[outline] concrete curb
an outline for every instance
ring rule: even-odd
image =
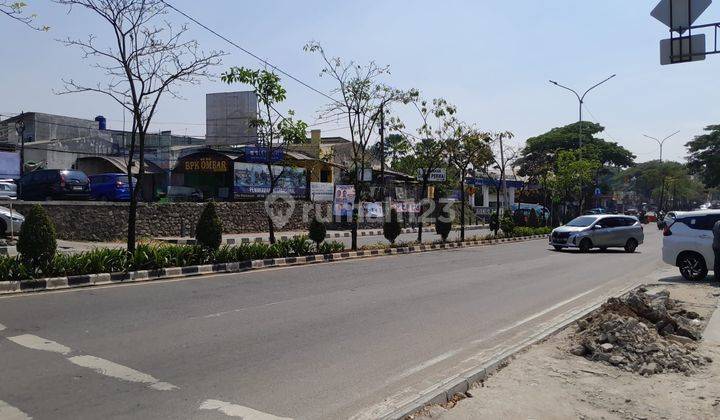
[[[465,393],[475,384],[485,380],[490,376],[509,363],[512,358],[534,345],[562,331],[573,323],[598,309],[610,298],[606,296],[587,307],[571,312],[569,316],[554,325],[550,326],[531,336],[516,345],[493,356],[478,367],[442,381],[424,392],[411,402],[400,407],[391,413],[380,417],[384,420],[392,420],[403,419],[431,405],[444,404],[451,400],[455,395]],[[623,296],[643,284],[639,282],[620,290],[613,295],[616,297]]]
[[[0,281],[0,296],[97,286],[124,283],[131,283],[190,277],[212,274],[222,274],[235,273],[276,267],[295,266],[385,256],[492,245],[500,243],[521,242],[542,239],[547,239],[548,235],[535,235],[526,237],[475,241],[460,243],[432,244],[379,250],[347,251],[331,254],[269,259],[207,265],[168,268],[153,270],[145,270],[123,273],[109,273],[5,282]]]
[[[224,244],[230,245],[247,244],[257,242],[267,242],[267,238],[263,237],[246,237],[242,238],[227,238],[223,240]],[[197,242],[193,239],[161,238],[160,241],[172,244],[183,245],[193,245]],[[383,229],[376,230],[358,230],[358,237],[383,236]],[[338,232],[331,234],[326,234],[326,239],[347,238],[351,237],[351,233],[349,231],[345,232]],[[302,235],[286,236],[288,235],[276,235],[277,240],[286,240],[298,238]],[[465,228],[466,230],[475,230],[484,228],[487,225],[470,225]],[[403,234],[419,232],[417,228],[405,228],[400,231]],[[423,228],[423,232],[431,233],[435,232],[435,228]],[[453,228],[453,231],[459,231],[459,228]]]

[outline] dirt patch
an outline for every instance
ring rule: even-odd
[[[686,371],[670,368],[648,376],[640,375],[628,365],[613,365],[609,361],[593,360],[589,353],[581,357],[571,354],[568,350],[582,339],[592,339],[595,322],[590,322],[581,332],[577,327],[571,327],[519,355],[504,369],[468,391],[471,397],[456,401],[446,407],[428,407],[418,418],[467,419],[659,419],[720,419],[720,362],[714,363],[701,362]],[[703,283],[699,284],[677,284],[647,287],[645,293],[652,297],[665,289],[676,305],[668,314],[675,317],[686,311],[683,317],[698,315],[701,332],[717,307],[719,290],[716,284]],[[625,322],[635,325],[634,320],[647,325],[642,339],[627,339],[629,343],[646,343],[646,338],[670,347],[677,345],[699,358],[720,359],[720,343],[712,344],[703,341],[677,344],[657,331],[657,324],[645,321],[634,311],[628,311],[623,304],[610,309],[608,317],[626,317]],[[642,358],[646,353],[638,353]]]

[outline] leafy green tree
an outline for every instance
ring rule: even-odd
[[[711,125],[704,129],[707,133],[696,137],[691,141],[686,144],[688,151],[688,165],[693,174],[698,174],[707,187],[712,188],[720,187],[720,125]]]
[[[524,214],[521,209],[517,208],[513,213],[513,222],[516,227],[524,227],[526,224],[525,218]]]
[[[17,249],[21,259],[25,264],[33,269],[46,273],[50,271],[50,267],[57,250],[56,232],[54,224],[50,219],[46,211],[39,205],[34,205],[30,210],[21,228],[17,245]]]
[[[216,205],[213,201],[209,201],[205,206],[201,214],[196,227],[196,238],[197,244],[207,249],[218,250],[222,242],[222,234],[223,228],[221,220],[217,214]]]
[[[550,192],[553,197],[555,202],[566,201],[570,200],[574,197],[580,197],[579,209],[583,208],[581,189],[581,185],[588,185],[594,180],[596,172],[601,166],[600,162],[581,157],[579,151],[560,151],[557,155],[557,168],[548,176],[546,176],[543,184]]]
[[[656,160],[642,163],[619,173],[615,177],[616,188],[628,189],[636,193],[643,202],[655,202],[661,210],[666,208],[667,204],[671,203],[675,210],[691,208],[694,202],[698,202],[704,200],[704,186],[690,175],[688,166],[677,162]]]
[[[279,171],[274,170],[273,166],[283,163],[275,159],[278,154],[283,155],[289,144],[299,144],[307,142],[306,132],[308,125],[300,120],[294,120],[294,110],[288,110],[286,117],[277,110],[278,105],[285,101],[287,93],[286,89],[282,86],[280,77],[274,73],[264,70],[253,70],[242,67],[233,67],[221,76],[223,81],[229,84],[240,83],[250,85],[254,90],[259,100],[259,110],[257,118],[251,120],[250,125],[258,130],[258,146],[266,153],[265,161],[270,183],[269,195],[274,194],[279,181],[286,169]],[[275,200],[270,200],[267,218],[270,244],[276,243],[274,217],[275,210]]]
[[[499,217],[498,219],[498,214],[499,213],[493,212],[490,217],[489,222],[489,229],[494,232],[496,236],[500,228]]]

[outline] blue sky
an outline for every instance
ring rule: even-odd
[[[656,0],[566,0],[466,1],[392,0],[371,2],[330,0],[253,0],[176,0],[172,3],[211,27],[319,89],[328,92],[333,85],[319,77],[320,59],[301,50],[306,41],[319,40],[330,54],[360,61],[375,60],[392,68],[387,83],[400,88],[419,88],[425,97],[443,97],[458,106],[460,118],[487,130],[513,130],[519,145],[532,136],[577,120],[577,101],[570,93],[549,85],[548,78],[582,90],[616,72],[618,77],[588,96],[586,118],[606,126],[605,138],[619,142],[638,155],[640,162],[657,158],[657,145],[641,136],[645,133],[659,138],[681,129],[681,133],[666,146],[665,157],[681,161],[685,155],[684,143],[710,124],[719,123],[718,89],[714,87],[720,57],[709,56],[706,62],[660,67],[658,41],[669,34],[664,26],[649,16]],[[4,57],[0,85],[0,114],[16,113],[21,110],[55,113],[91,119],[100,114],[107,117],[111,128],[122,128],[122,110],[106,98],[91,94],[56,96],[52,92],[62,87],[61,77],[93,82],[99,77],[79,51],[61,46],[55,38],[80,37],[96,32],[102,39],[108,30],[98,18],[78,9],[71,12],[47,0],[32,0],[32,11],[39,15],[39,21],[52,27],[49,33],[37,33],[3,17],[0,21],[0,56]],[[242,89],[211,80],[200,85],[180,89],[186,100],[165,99],[153,129],[170,129],[177,134],[204,135],[205,93]],[[288,97],[286,104],[312,125],[326,99],[287,79]],[[198,39],[204,49],[222,49],[229,53],[218,72],[232,65],[260,67],[255,60],[192,24],[189,35]],[[714,4],[697,23],[720,20],[720,4]],[[342,124],[324,124],[324,135],[343,135]],[[418,121],[410,110],[397,110],[411,128]],[[170,14],[168,19],[179,24],[187,21],[181,16]]]

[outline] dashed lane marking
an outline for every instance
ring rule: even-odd
[[[216,410],[230,417],[238,417],[244,420],[293,420],[289,418],[281,417],[259,411],[251,408],[222,401],[209,399],[203,402],[198,409],[203,410]]]
[[[0,324],[0,331],[2,331],[6,329],[6,327],[2,324]]]
[[[82,367],[88,368],[93,370],[100,374],[125,381],[148,384],[151,388],[162,391],[167,391],[177,389],[174,385],[164,382],[158,380],[152,376],[104,359],[92,356],[75,356],[68,359],[72,363]]]
[[[31,349],[59,353],[65,355],[69,354],[72,350],[70,348],[56,342],[33,335],[27,334],[18,336],[7,338],[17,344]]]
[[[0,419],[5,420],[28,420],[33,418],[25,413],[18,409],[1,400],[0,401]]]

